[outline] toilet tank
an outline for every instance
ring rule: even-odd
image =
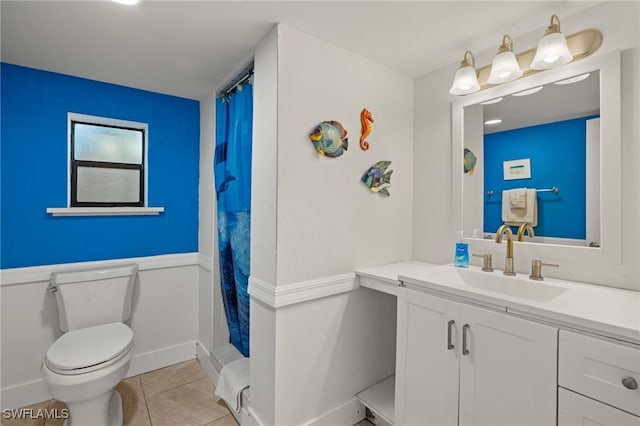
[[[54,293],[57,301],[60,329],[65,332],[77,329],[114,322],[123,322],[130,319],[133,287],[137,274],[137,264],[105,268],[51,273],[50,287]]]

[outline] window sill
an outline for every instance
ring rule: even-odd
[[[164,212],[164,207],[70,207],[68,208],[47,208],[45,211],[53,216],[123,216],[146,215],[158,215]]]

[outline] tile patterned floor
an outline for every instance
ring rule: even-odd
[[[125,426],[239,426],[223,401],[214,395],[214,387],[196,359],[185,362],[125,379],[116,388],[122,396]],[[63,426],[63,419],[6,419],[0,415],[0,425],[5,426]],[[38,409],[61,409],[66,407],[55,399],[23,408],[32,408],[36,414]],[[77,426],[92,426],[90,425],[73,425]]]

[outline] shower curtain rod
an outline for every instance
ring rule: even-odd
[[[237,86],[245,82],[253,75],[254,69],[254,63],[252,60],[247,66],[226,85],[222,89],[217,92],[217,97],[221,97],[229,95]]]

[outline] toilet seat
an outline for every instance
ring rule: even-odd
[[[133,349],[133,331],[123,323],[117,322],[74,330],[64,334],[51,345],[45,357],[45,365],[52,371],[59,374],[68,375],[83,374],[103,368],[118,361]]]

